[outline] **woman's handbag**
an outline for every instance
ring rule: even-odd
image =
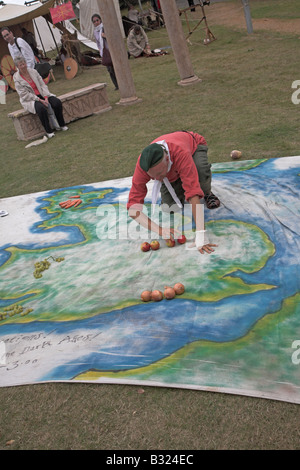
[[[112,61],[110,53],[108,48],[106,44],[106,41],[104,40],[103,50],[102,59],[102,65],[107,66],[112,66]]]
[[[50,127],[53,129],[60,129],[58,122],[52,107],[48,101],[47,111],[48,113],[49,124],[50,122]]]
[[[47,62],[39,62],[35,64],[35,70],[40,74],[43,79],[47,78],[49,74],[51,69],[52,69],[51,65]]]

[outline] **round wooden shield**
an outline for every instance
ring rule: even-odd
[[[78,66],[77,62],[73,59],[71,58],[67,58],[64,62],[64,70],[66,79],[70,79],[69,80],[74,78],[78,70]]]
[[[45,78],[43,80],[46,85],[49,83],[50,79],[50,72],[49,75]]]
[[[13,78],[13,74],[15,73],[17,69],[15,65],[11,56],[9,55],[4,55],[1,60],[1,69],[2,73],[8,84],[13,90],[15,90],[15,86]]]

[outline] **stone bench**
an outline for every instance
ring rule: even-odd
[[[63,113],[66,124],[75,120],[95,114],[99,114],[110,110],[113,108],[109,105],[106,88],[106,83],[98,83],[65,94],[58,97],[62,102],[63,106]],[[23,109],[8,113],[8,117],[12,119],[19,140],[29,140],[38,138],[45,135],[45,131],[37,115],[28,112]]]

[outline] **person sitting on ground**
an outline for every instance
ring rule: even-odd
[[[8,44],[9,52],[14,61],[17,56],[22,55],[26,62],[28,68],[34,69],[36,61],[33,51],[29,44],[25,40],[19,37],[17,39],[12,32],[9,27],[1,27],[1,33],[3,38]]]
[[[128,15],[127,15],[130,21],[134,23],[139,23],[139,11],[135,9],[133,5],[131,4],[129,4],[128,9]]]
[[[129,54],[136,58],[138,57],[151,55],[151,51],[147,35],[142,27],[138,25],[134,25],[130,30],[127,39],[127,45]]]
[[[214,209],[220,206],[220,200],[211,192],[211,165],[208,161],[207,154],[208,149],[206,141],[203,136],[194,132],[179,131],[160,136],[156,139],[142,151],[138,159],[133,176],[127,206],[129,216],[142,226],[156,233],[164,239],[174,238],[178,231],[173,228],[162,227],[150,219],[143,211],[143,206],[147,191],[147,184],[151,179],[155,180],[152,191],[152,204],[155,205],[160,191],[161,195],[161,207],[163,211],[171,213],[182,210],[186,200],[191,206],[192,214],[196,229],[195,246],[201,254],[213,252],[216,245],[210,243],[206,234],[204,220],[204,201],[208,209]]]
[[[50,138],[54,136],[54,130],[51,126],[49,120],[49,115],[48,111],[53,110],[58,124],[57,130],[68,131],[63,115],[62,103],[55,95],[51,93],[38,72],[34,69],[28,68],[24,57],[18,55],[14,61],[17,68],[18,69],[13,76],[16,90],[19,96],[20,102],[25,110],[33,114],[37,114],[46,132],[47,137]]]

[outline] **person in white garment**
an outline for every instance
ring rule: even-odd
[[[36,60],[32,49],[26,41],[19,37],[15,37],[12,31],[7,27],[2,27],[1,32],[3,39],[7,42],[10,55],[14,61],[16,57],[21,56],[24,58],[28,68],[33,69],[35,68]]]

